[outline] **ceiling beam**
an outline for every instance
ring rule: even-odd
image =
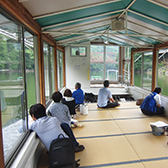
[[[127,47],[131,47],[140,48],[138,47],[145,48],[153,48],[153,45],[142,45],[137,43],[136,45],[134,42],[132,42],[133,44],[122,42],[119,40],[114,39],[110,37],[109,40],[109,42],[112,42],[110,40],[115,41],[119,43],[121,43],[125,45],[120,45],[116,44],[119,46],[123,46],[121,47],[125,46]],[[104,39],[107,37],[102,37]]]
[[[71,33],[71,35],[74,34],[82,34],[80,35],[85,34],[89,34],[87,35],[91,34],[90,35],[96,34],[94,35],[102,35],[102,33],[96,33],[98,32],[94,33],[88,32],[90,33],[86,32],[82,32],[72,31],[43,31],[43,33],[57,34],[66,33],[70,35]],[[113,33],[104,33],[107,35],[111,35],[126,36],[130,36],[145,37],[151,37],[149,36],[154,37],[168,37],[168,35],[164,35],[160,34],[162,35],[147,34],[127,34]]]
[[[133,37],[130,38],[132,39],[124,38],[113,35],[114,37],[119,38],[123,40],[129,41],[127,42],[130,43],[128,42],[134,43],[138,45],[142,45],[140,44],[136,41],[138,40]],[[154,45],[145,41],[137,39],[140,41],[149,45]]]
[[[81,36],[83,37],[79,36],[66,39],[63,39],[56,42],[59,42],[64,43],[68,42],[72,42],[84,39],[89,39],[91,37],[98,37],[95,35],[91,35],[93,36]]]
[[[165,4],[157,1],[155,0],[146,0],[148,1],[162,7],[168,9],[168,5]]]
[[[93,29],[101,28],[102,27],[109,26],[109,24],[105,24],[107,25],[103,25],[95,27],[94,27],[87,29],[82,30],[82,33],[84,31],[89,31]],[[67,34],[64,34],[60,36],[51,36],[54,38],[58,38],[66,36],[70,35],[68,34],[70,33],[65,33]],[[81,31],[77,31],[79,34]]]
[[[168,24],[158,20],[145,15],[138,12],[136,12],[132,10],[129,9],[128,11],[130,12],[138,15],[151,20],[164,25],[168,26]]]
[[[70,40],[69,42],[65,41],[60,41],[56,43],[59,44],[66,46],[64,45],[75,44],[73,43],[78,42],[82,40],[83,40],[88,39],[88,42],[89,41],[96,38],[96,36],[90,36],[89,39],[87,38],[89,37],[80,38],[82,37],[79,38],[78,36],[78,39],[74,40]]]
[[[166,36],[168,36],[168,34],[166,34],[162,32],[158,31],[155,29],[153,29],[149,27],[145,26],[141,24],[139,24],[136,22],[134,22],[130,20],[128,20],[128,22],[138,26],[141,27],[143,27],[144,28],[152,31],[163,35]]]
[[[61,28],[63,27],[55,29],[58,30],[63,30],[61,31],[69,29],[75,29],[73,28],[78,29],[78,27],[82,28],[81,27],[89,26],[94,27],[90,25],[99,24],[106,23],[106,21],[109,25],[109,20],[112,18],[107,18],[109,19],[102,19],[98,21],[92,22],[88,22],[84,24],[73,25],[65,27]],[[55,30],[54,28],[53,30]]]
[[[83,18],[70,21],[64,22],[61,23],[48,26],[46,26],[42,27],[42,30],[48,29],[56,26],[59,26],[72,23],[79,21],[84,21],[85,20],[94,18],[107,15],[116,13],[124,11],[122,10],[116,10],[118,11],[106,12],[108,13],[99,14],[94,16],[90,16]]]
[[[124,14],[136,1],[137,0],[133,0],[126,8],[118,17],[119,20]]]
[[[94,3],[89,5],[85,5],[74,8],[72,8],[60,11],[56,11],[51,13],[48,13],[41,15],[34,16],[33,19],[37,19],[50,16],[56,15],[60,14],[74,11],[88,8],[102,5],[112,3],[119,1],[122,1],[120,0],[109,0],[105,2]]]

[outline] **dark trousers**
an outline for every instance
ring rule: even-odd
[[[108,101],[107,105],[103,107],[101,107],[97,106],[100,108],[113,108],[120,105],[118,103],[117,101],[113,102],[110,102]]]
[[[73,133],[71,128],[70,127],[67,123],[62,123],[61,126],[62,130],[66,133],[73,143],[74,148],[80,144],[77,142],[75,137]]]
[[[160,106],[162,107],[157,107],[156,113],[149,111],[141,109],[142,113],[146,115],[160,115],[164,114],[164,107]]]

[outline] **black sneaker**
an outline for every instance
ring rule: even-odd
[[[86,148],[82,145],[79,145],[75,147],[75,152],[80,152],[84,150]]]
[[[80,160],[79,158],[76,162],[75,160],[76,168],[77,168],[81,165],[78,163]]]

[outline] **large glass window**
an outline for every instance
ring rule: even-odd
[[[143,88],[149,89],[149,90],[151,89],[152,79],[152,61],[153,53],[151,52],[146,52],[145,54],[144,52],[143,63]]]
[[[54,47],[50,46],[50,61],[51,69],[50,67],[51,77],[51,84],[52,82],[51,91],[51,95],[55,90],[55,79],[54,81],[55,77],[54,64]]]
[[[27,129],[27,103],[25,95],[28,95],[28,100],[30,104],[35,102],[34,90],[35,85],[31,83],[34,86],[30,88],[29,82],[34,82],[32,78],[29,78],[28,72],[31,72],[34,67],[34,62],[33,41],[29,40],[32,39],[32,35],[26,31],[25,32],[21,26],[16,24],[0,14],[0,85],[1,107],[2,128],[3,136],[3,146],[5,159],[5,163],[9,159],[13,152],[18,147],[15,145],[22,141],[23,136]],[[26,78],[26,74],[25,70],[27,70],[27,78]],[[22,43],[24,38],[24,44]],[[31,95],[33,98],[31,101]],[[27,86],[26,83],[26,79],[27,81]],[[26,87],[29,91],[26,90]]]
[[[25,54],[26,73],[26,77],[27,91],[27,96],[28,108],[32,105],[36,103],[36,96],[35,73],[35,67],[34,50],[34,39],[35,37],[27,31],[25,30],[24,32]]]
[[[128,83],[126,84],[130,83],[130,62],[126,62],[125,60],[124,71],[124,82]]]
[[[129,47],[125,47],[125,59],[130,59],[131,57],[131,48]]]
[[[151,90],[152,80],[152,65],[153,53],[151,52],[145,52],[141,53],[135,53],[134,56],[134,85],[140,87],[142,87],[146,89]]]
[[[115,46],[105,46],[91,45],[90,52],[90,77],[91,81],[99,80],[103,80],[107,79],[113,81],[117,81],[118,79],[118,72],[119,66],[118,68],[119,56],[119,47]]]
[[[140,87],[141,87],[141,82],[142,84],[141,79],[141,74],[142,60],[142,53],[135,53],[134,56],[134,85]]]
[[[63,87],[63,52],[59,50],[57,50],[57,60],[58,74],[58,87],[59,89]]]
[[[91,52],[90,55],[90,79],[93,80],[103,80],[104,76],[104,46],[95,46],[91,45],[90,52]]]
[[[53,82],[52,84],[53,80],[53,74],[52,76],[53,70],[52,72],[53,68],[52,66],[53,64],[52,65],[53,59],[53,48],[52,50],[53,46],[52,48],[47,42],[44,42],[43,45],[44,61],[44,69],[45,85],[45,96],[46,102],[48,101],[51,96],[53,92]]]
[[[130,82],[130,64],[131,52],[131,48],[129,47],[125,47],[125,51],[124,62],[124,76],[123,80],[124,78],[124,83],[129,84]]]
[[[168,96],[168,86],[167,88],[168,84],[168,50],[167,48],[165,49],[160,49],[158,53],[158,75],[157,86],[160,86],[162,89],[162,93],[160,94],[167,96]]]

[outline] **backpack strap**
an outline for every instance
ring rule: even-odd
[[[60,137],[64,138],[65,138],[65,137],[62,133],[58,135],[58,138],[62,138]]]

